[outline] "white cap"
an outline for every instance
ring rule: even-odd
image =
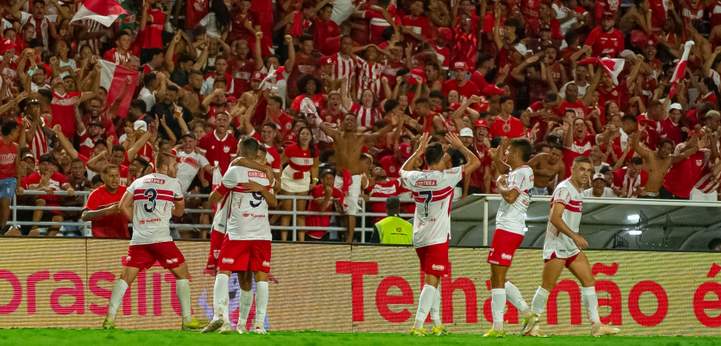
[[[595,173],[592,178],[592,181],[599,179],[606,181],[605,175],[601,173]]]
[[[139,120],[135,121],[133,126],[134,130],[138,130],[142,129],[143,131],[147,131],[147,123],[143,120]]]
[[[467,127],[460,129],[459,137],[474,137],[473,130]]]
[[[676,109],[677,110],[683,110],[683,108],[681,104],[679,103],[672,103],[669,107],[669,111],[672,110]]]

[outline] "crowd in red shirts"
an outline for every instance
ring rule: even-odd
[[[362,185],[365,197],[403,196],[406,192],[398,180],[400,166],[410,155],[421,132],[431,132],[441,140],[445,132],[456,132],[481,159],[483,167],[457,187],[456,199],[472,193],[494,193],[495,178],[506,169],[501,160],[508,139],[526,137],[537,147],[530,164],[535,174],[534,195],[549,195],[557,183],[568,177],[572,160],[579,155],[590,156],[596,170],[585,196],[672,198],[716,201],[721,180],[719,152],[721,94],[721,1],[679,0],[494,0],[133,0],[119,1],[126,12],[108,28],[91,19],[73,20],[82,0],[1,0],[2,31],[0,37],[0,115],[20,128],[3,127],[0,149],[0,206],[4,211],[16,185],[19,203],[42,206],[83,205],[82,198],[54,196],[51,192],[89,190],[102,185],[106,166],[117,166],[121,186],[152,170],[157,153],[173,151],[180,162],[178,176],[186,192],[209,193],[235,156],[239,139],[250,135],[266,145],[266,163],[275,170],[280,195],[311,195],[314,199],[297,207],[313,211],[338,211],[344,194],[333,186],[334,144],[320,128],[321,122],[340,129],[345,115],[352,114],[359,131],[374,132],[393,122],[402,126],[363,149],[362,162],[366,170]],[[78,221],[79,213],[47,211],[20,211],[21,221]],[[107,88],[103,82],[103,63],[139,73]],[[22,234],[80,234],[74,227],[24,227]],[[302,225],[330,226],[337,218],[313,216],[297,220]],[[209,224],[213,217],[191,213],[176,223]],[[596,61],[623,63],[615,75]],[[671,80],[680,58],[686,69],[678,81]],[[682,59],[685,41],[694,41],[687,60]],[[181,236],[205,236],[194,229],[181,229]],[[368,203],[368,210],[383,213],[384,204]],[[23,195],[23,190],[46,190],[45,196]],[[190,200],[190,206],[210,208],[204,200]],[[313,240],[328,237],[324,232],[308,232]],[[272,221],[279,225],[289,225],[288,217]],[[116,188],[101,195],[116,196]],[[281,208],[289,210],[292,203],[281,203]],[[96,201],[86,207],[110,204]],[[129,105],[122,99],[131,93]]]

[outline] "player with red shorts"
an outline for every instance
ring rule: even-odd
[[[403,185],[411,192],[416,205],[413,229],[413,243],[420,261],[421,269],[425,277],[420,297],[414,325],[411,330],[412,335],[423,336],[428,333],[423,326],[429,312],[434,325],[430,333],[441,336],[447,332],[440,319],[440,291],[438,287],[440,278],[450,273],[450,263],[448,257],[448,251],[450,236],[450,214],[454,188],[464,177],[469,175],[480,166],[480,162],[473,152],[466,148],[455,134],[446,134],[446,139],[452,147],[462,153],[467,163],[462,167],[451,167],[450,156],[440,143],[429,144],[430,138],[429,133],[424,133],[416,151],[402,166],[400,172]],[[422,171],[416,170],[420,165],[422,158],[427,165],[427,169]]]
[[[595,170],[589,158],[581,156],[574,159],[571,171],[571,177],[558,184],[554,191],[551,201],[551,207],[543,251],[544,265],[541,286],[537,289],[531,304],[532,315],[523,321],[523,333],[526,334],[533,330],[539,320],[539,317],[545,310],[549,293],[555,286],[565,266],[580,282],[582,286],[581,290],[582,300],[587,309],[589,319],[592,324],[591,336],[613,335],[618,333],[620,329],[601,324],[598,310],[598,300],[595,288],[595,282],[588,259],[581,249],[588,248],[588,242],[579,233],[583,204],[582,188]]]
[[[107,314],[102,327],[109,330],[115,327],[115,316],[125,293],[140,271],[152,267],[156,262],[173,273],[176,278],[176,292],[181,308],[183,330],[201,329],[203,325],[191,316],[191,300],[189,279],[190,275],[184,257],[173,241],[170,233],[169,222],[172,216],[178,217],[184,215],[184,201],[179,181],[175,177],[177,170],[177,161],[175,155],[159,153],[156,165],[157,171],[135,180],[127,189],[120,202],[119,208],[128,218],[133,220],[133,232],[128,252],[120,279],[115,282],[109,304]]]
[[[525,139],[516,139],[511,141],[507,150],[502,150],[508,162],[501,162],[510,168],[510,172],[500,176],[497,182],[497,189],[502,198],[496,217],[496,228],[488,255],[487,261],[491,267],[491,302],[493,321],[493,328],[483,336],[490,337],[498,337],[506,335],[503,329],[504,315],[507,295],[511,302],[523,315],[528,315],[530,311],[519,290],[514,284],[506,280],[506,276],[516,250],[520,247],[527,229],[525,224],[526,214],[530,201],[529,190],[534,187],[534,178],[533,171],[527,164],[533,151],[531,143]]]
[[[255,333],[266,334],[264,323],[268,300],[268,275],[270,271],[271,251],[271,242],[272,238],[268,214],[268,206],[275,206],[277,202],[273,193],[270,173],[242,166],[231,166],[223,177],[221,184],[211,195],[211,203],[227,195],[228,217],[226,224],[226,237],[221,247],[218,265],[219,272],[216,276],[213,301],[215,317],[202,332],[209,332],[219,329],[224,330],[229,323],[229,316],[223,313],[229,304],[228,285],[230,274],[234,272],[245,273],[251,272],[255,274],[256,287],[255,302],[256,300]],[[241,283],[240,312],[237,331],[241,334],[245,332],[245,326],[253,297],[249,287],[244,288]],[[252,160],[257,159],[260,144],[254,138],[247,138],[241,144],[240,149],[242,158]]]

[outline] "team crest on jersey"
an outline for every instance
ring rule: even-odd
[[[696,165],[699,166],[699,167],[703,165],[703,160],[696,160]]]
[[[223,148],[223,152],[225,153],[229,153],[230,149],[230,146],[224,146]]]
[[[219,256],[221,251],[219,250],[213,250],[213,256],[216,260]]]

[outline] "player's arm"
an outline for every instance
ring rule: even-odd
[[[119,207],[119,203],[115,203],[107,207],[96,210],[92,210],[86,209],[83,210],[81,216],[82,221],[91,221],[98,218],[104,217],[110,215],[115,214],[121,211]]]
[[[467,163],[463,167],[463,172],[464,176],[469,176],[474,171],[480,167],[480,161],[476,155],[468,148],[465,146],[457,135],[453,133],[447,133],[446,136],[446,140],[448,140],[452,147],[460,151],[463,155]]]
[[[410,171],[417,167],[416,163],[420,161],[425,152],[425,149],[430,141],[430,137],[429,133],[425,132],[422,136],[415,152],[411,156],[402,166],[400,170],[401,175],[406,172]]]
[[[252,181],[245,183],[241,185],[251,192],[260,192],[270,208],[275,208],[277,205],[277,200],[274,193],[272,192],[271,188],[264,186]]]
[[[133,210],[133,200],[134,194],[133,190],[128,189],[124,194],[119,203],[118,207],[120,212],[124,213],[125,216],[130,220],[132,220]]]
[[[260,171],[264,172],[269,178],[275,175],[274,171],[273,171],[272,167],[258,163],[257,161],[252,160],[242,157],[238,157],[231,162],[231,166],[241,166]]]
[[[180,199],[176,199],[174,202],[174,207],[172,213],[172,215],[176,217],[180,217],[184,215],[184,213],[185,203],[184,198],[180,197]]]
[[[517,187],[513,186],[509,186],[508,181],[508,175],[502,174],[497,180],[497,191],[508,204],[513,204],[516,200],[520,194],[520,192]]]
[[[588,247],[588,243],[580,234],[573,232],[563,220],[562,217],[565,207],[564,203],[560,201],[557,201],[552,204],[550,215],[550,221],[553,226],[560,232],[572,239],[579,249],[584,249]]]

